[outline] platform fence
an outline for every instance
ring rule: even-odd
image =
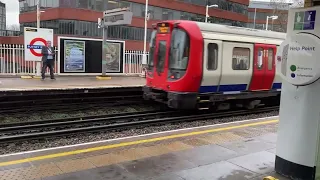
[[[24,54],[24,45],[8,44],[0,44],[0,76],[9,75],[30,75],[36,73],[36,62],[32,61],[25,61]],[[126,50],[124,54],[123,65],[123,74],[132,74],[130,75],[140,74],[142,71],[142,63],[143,51],[138,51]],[[58,74],[58,56],[56,56],[55,63],[55,69],[54,67],[55,74]],[[58,49],[59,48],[55,47],[55,52],[58,53]],[[47,74],[49,71],[47,69]],[[147,57],[148,59],[148,52]]]

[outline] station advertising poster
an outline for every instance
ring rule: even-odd
[[[65,40],[64,43],[64,72],[85,72],[85,41],[67,40]]]
[[[42,60],[42,56],[41,51],[42,47],[45,46],[47,41],[51,41],[51,44],[53,44],[53,29],[37,28],[29,27],[25,27],[24,30],[24,47],[25,57],[25,61],[40,61]]]
[[[121,48],[121,43],[109,42],[105,42],[103,47],[105,48],[105,57],[106,68],[106,72],[120,72],[121,70],[121,57],[122,53]]]

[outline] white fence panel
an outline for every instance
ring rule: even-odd
[[[30,75],[36,73],[36,63],[32,61],[25,61],[24,54],[24,45],[6,44],[0,44],[0,75]],[[124,69],[123,74],[140,74],[142,71],[142,63],[143,53],[142,51],[138,51],[126,50],[124,56],[123,64]],[[54,69],[56,75],[58,71],[58,54],[55,60],[55,67]],[[58,53],[58,49],[59,48],[55,47],[55,52]],[[46,73],[49,73],[49,70],[47,69]],[[148,59],[148,52],[147,57]]]

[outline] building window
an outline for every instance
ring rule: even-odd
[[[59,3],[59,7],[77,7],[77,0],[60,0]]]
[[[40,0],[43,8],[54,7],[64,7],[90,9],[100,11],[106,10],[106,7],[103,7],[107,0]],[[153,19],[161,20],[174,19],[186,19],[190,20],[192,18],[185,18],[189,15],[179,15],[186,12],[178,11],[170,9],[164,8],[159,7],[149,6],[149,9],[152,13]],[[108,9],[112,9],[121,7],[130,7],[134,15],[138,17],[144,17],[144,11],[145,7],[144,4],[137,3],[133,2],[116,0],[108,0]],[[248,7],[245,5],[223,0],[208,0],[208,4],[217,4],[219,8],[224,10],[246,15]],[[19,2],[20,10],[21,12],[36,11],[36,0],[27,0]],[[180,1],[189,3],[197,5],[206,6],[206,0],[180,0]]]
[[[88,0],[77,0],[77,7],[79,8],[88,9],[89,5],[88,7]]]
[[[105,9],[104,8],[104,4],[103,0],[96,0],[96,10],[99,11],[104,11]]]
[[[233,50],[232,59],[232,66],[233,70],[247,70],[249,69],[250,61],[250,49],[248,48],[239,47],[235,47]]]
[[[97,28],[97,23],[95,22],[91,22],[71,20],[52,20],[50,21],[41,21],[41,27],[46,28],[50,28],[54,30],[54,34],[71,35],[82,36],[93,37],[97,37],[101,38],[102,36],[102,30]],[[108,37],[112,39],[134,40],[143,41],[144,39],[144,30],[143,28],[139,28],[127,26],[110,26],[108,29]],[[36,22],[31,22],[33,23],[22,23],[21,26],[21,30],[25,27],[36,27]],[[151,39],[150,38],[151,30],[147,30],[147,40]]]
[[[208,51],[207,68],[209,70],[215,70],[217,69],[218,61],[218,45],[214,43],[209,43],[208,46],[207,51]]]

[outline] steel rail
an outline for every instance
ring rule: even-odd
[[[104,104],[112,104],[117,103],[121,104],[122,103],[126,104],[125,101],[129,102],[127,103],[133,103],[129,101],[140,101],[141,103],[141,97],[139,96],[122,96],[124,97],[112,98],[105,98],[104,101],[96,101],[88,102],[84,101],[80,102],[72,103],[63,102],[51,104],[36,104],[36,103],[32,106],[22,106],[6,108],[0,108],[0,114],[10,113],[10,114],[14,113],[29,112],[45,110],[53,111],[58,110],[60,110],[64,108],[69,111],[73,109],[79,109],[79,107],[83,107],[96,105],[96,106]],[[88,104],[83,104],[86,103]]]
[[[132,128],[142,126],[149,126],[157,124],[182,122],[183,121],[191,121],[204,120],[218,118],[226,117],[243,115],[259,113],[274,111],[279,109],[279,105],[274,107],[269,107],[261,108],[253,110],[242,110],[226,112],[211,113],[192,115],[173,117],[165,118],[151,119],[139,121],[120,123],[104,125],[97,126],[83,127],[70,129],[66,129],[54,131],[42,132],[33,133],[8,136],[4,136],[0,137],[0,143],[5,143],[19,141],[37,139],[51,138],[53,137],[62,136],[80,133],[84,133],[104,131],[118,130]]]
[[[76,125],[92,123],[109,122],[111,122],[119,120],[128,120],[134,118],[144,118],[150,116],[165,115],[171,113],[176,113],[179,111],[165,111],[161,112],[151,111],[147,112],[127,113],[116,114],[112,115],[96,116],[92,118],[87,117],[81,118],[70,118],[63,120],[64,119],[51,120],[39,121],[35,121],[29,122],[32,124],[22,123],[16,123],[19,125],[12,126],[12,123],[10,126],[12,127],[4,127],[0,128],[0,133],[10,132],[21,131],[25,131],[44,128],[50,128],[66,126],[72,125]]]

